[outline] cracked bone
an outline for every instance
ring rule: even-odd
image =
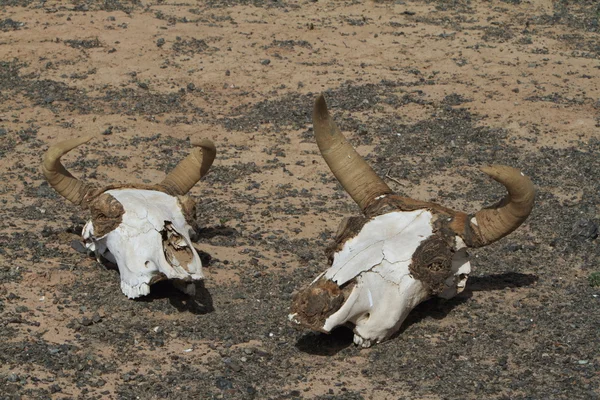
[[[203,279],[202,264],[190,238],[191,226],[195,217],[195,203],[186,194],[208,171],[216,155],[215,147],[210,141],[204,140],[195,144],[196,148],[158,185],[115,185],[97,189],[88,184],[73,177],[60,163],[60,157],[79,145],[89,141],[92,136],[70,140],[51,146],[44,157],[42,169],[47,179],[57,192],[70,201],[90,211],[93,216],[84,227],[82,235],[85,248],[94,253],[99,262],[107,261],[117,265],[120,275],[122,292],[129,298],[135,298],[149,294],[151,284],[167,279],[172,280],[176,287],[188,294],[194,294],[195,288],[194,281]]]
[[[380,179],[345,139],[329,115],[324,97],[318,96],[313,115],[315,136],[323,157],[338,180],[363,211],[364,217],[350,217],[342,222],[335,241],[329,250],[330,267],[309,285],[294,295],[289,319],[296,325],[327,333],[339,326],[348,326],[354,329],[354,344],[365,347],[384,341],[398,331],[411,310],[423,301],[433,296],[449,299],[464,290],[471,268],[466,248],[488,245],[508,234],[524,222],[533,207],[534,187],[530,180],[516,169],[497,165],[483,168],[484,172],[507,187],[508,195],[497,205],[470,215],[435,204],[395,195],[384,181]]]

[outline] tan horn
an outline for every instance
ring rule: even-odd
[[[382,195],[392,193],[392,191],[388,186],[373,170],[345,138],[329,115],[326,102],[322,94],[316,98],[313,114],[313,121],[315,137],[322,156],[339,182],[359,206],[363,210],[376,198]]]
[[[73,149],[91,140],[96,135],[91,135],[83,137],[67,140],[51,146],[44,155],[42,165],[42,170],[48,182],[57,192],[68,200],[77,205],[84,206],[83,202],[85,198],[95,187],[72,176],[59,161],[61,157]]]
[[[490,208],[486,208],[479,211],[475,214],[475,221],[472,220],[470,225],[475,236],[473,242],[478,246],[483,246],[494,242],[509,234],[516,229],[526,220],[533,208],[535,193],[535,189],[532,181],[519,170],[511,167],[499,165],[493,165],[481,168],[482,171],[498,182],[504,185],[508,192],[507,196],[494,206]]]
[[[191,153],[172,170],[159,185],[168,193],[172,195],[185,195],[209,170],[216,156],[216,148],[213,142],[207,139],[203,139],[192,143],[196,148],[192,149]]]

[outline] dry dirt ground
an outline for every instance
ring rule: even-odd
[[[297,1],[287,0],[131,1],[56,1],[0,0],[0,399],[202,399],[206,398],[257,399],[598,399],[600,395],[600,238],[600,7],[595,0],[513,0]],[[334,179],[319,154],[312,133],[310,117],[313,99],[324,91],[333,115],[356,147],[397,192],[472,212],[504,195],[502,188],[480,173],[476,167],[493,162],[516,166],[531,176],[538,189],[536,207],[525,225],[504,240],[471,252],[474,272],[464,293],[448,302],[433,299],[416,308],[394,339],[364,351],[353,346],[350,331],[342,329],[329,336],[296,330],[286,321],[292,293],[327,267],[324,251],[341,219],[360,211]],[[156,182],[190,151],[189,138],[212,138],[219,153],[211,171],[190,193],[198,200],[196,246],[203,251],[206,279],[195,298],[186,298],[167,283],[155,285],[151,296],[133,302],[120,293],[118,271],[104,267],[74,246],[88,215],[58,196],[43,180],[39,158],[52,142],[95,132],[99,137],[65,157],[67,169],[94,185],[128,182]]]

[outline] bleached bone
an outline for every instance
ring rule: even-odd
[[[472,216],[434,204],[395,195],[347,142],[329,115],[324,97],[318,96],[313,115],[315,136],[323,157],[336,177],[361,208],[365,216],[348,218],[342,222],[335,242],[328,250],[331,267],[319,276],[307,287],[295,293],[289,317],[295,324],[326,333],[339,326],[353,326],[355,344],[366,347],[385,340],[397,332],[411,310],[423,301],[433,296],[451,298],[463,290],[471,269],[466,249],[490,244],[513,231],[527,218],[533,206],[534,188],[530,180],[516,169],[497,165],[481,169],[508,189],[509,194],[493,208],[481,210]]]
[[[76,147],[90,140],[91,136],[62,142],[50,147],[44,157],[42,169],[47,179],[57,192],[70,201],[90,211],[93,217],[84,227],[82,234],[85,247],[94,253],[100,262],[107,261],[117,265],[120,273],[122,291],[129,299],[149,294],[151,284],[166,279],[172,279],[177,287],[189,294],[193,294],[195,288],[193,281],[203,279],[201,261],[190,239],[191,225],[195,216],[195,202],[185,195],[208,171],[216,155],[214,144],[207,140],[196,143],[197,148],[174,169],[161,183],[154,185],[119,185],[98,189],[73,177],[60,163],[60,157]]]

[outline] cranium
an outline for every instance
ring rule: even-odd
[[[313,116],[315,137],[322,155],[338,180],[363,211],[364,216],[347,218],[340,226],[335,243],[328,249],[330,268],[315,279],[311,284],[294,295],[290,318],[295,323],[311,329],[327,333],[336,327],[346,325],[354,328],[354,342],[364,347],[386,340],[397,331],[411,310],[418,304],[432,296],[451,298],[464,289],[471,268],[466,251],[467,247],[478,247],[490,244],[510,233],[523,223],[532,210],[535,192],[532,182],[518,170],[507,166],[491,165],[481,170],[506,187],[508,195],[495,206],[481,210],[472,215],[452,210],[439,205],[396,195],[375,173],[346,140],[330,117],[323,95],[316,100]]]
[[[207,173],[216,155],[215,145],[207,139],[194,143],[197,147],[167,175],[162,182],[154,185],[131,184],[113,185],[99,189],[72,176],[59,161],[62,156],[76,147],[89,141],[93,136],[64,141],[50,147],[43,158],[42,170],[50,185],[61,195],[73,203],[91,212],[92,218],[84,227],[82,234],[85,246],[94,253],[99,261],[107,260],[117,265],[120,273],[122,292],[131,299],[150,293],[150,285],[160,280],[173,279],[176,285],[186,292],[192,294],[195,287],[191,281],[203,279],[201,261],[190,239],[191,224],[195,216],[195,203],[186,193]]]

